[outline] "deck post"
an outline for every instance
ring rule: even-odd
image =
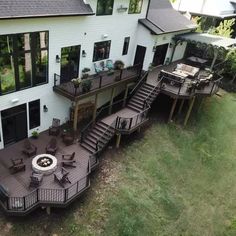
[[[79,104],[80,103],[76,102],[74,110],[74,114],[73,127],[74,131],[78,130],[77,129],[78,116],[78,112]]]
[[[115,135],[117,135],[116,144],[116,148],[119,148],[121,139],[121,134],[119,133],[117,134]]]
[[[218,51],[216,48],[214,51],[214,57],[212,63],[210,67],[211,72],[212,71],[218,56]]]
[[[112,111],[113,100],[114,98],[115,91],[115,87],[113,87],[111,93],[110,101],[109,108],[109,115],[111,115]]]
[[[94,123],[96,120],[97,108],[98,96],[98,92],[95,96],[94,107],[93,115],[93,119],[92,119]]]
[[[184,121],[184,126],[186,126],[188,121],[193,107],[195,100],[196,97],[194,97],[190,100],[192,101],[190,102],[188,110]]]
[[[51,207],[47,206],[46,209],[47,214],[50,215],[51,213]]]
[[[178,110],[178,115],[180,115],[182,111],[185,100],[183,99],[182,98],[181,103]]]
[[[129,87],[127,83],[125,93],[123,100],[123,105],[121,106],[125,107],[128,94]]]
[[[172,117],[174,113],[177,102],[178,99],[176,97],[173,101],[171,109],[168,120],[168,124],[172,119]]]

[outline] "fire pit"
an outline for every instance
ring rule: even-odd
[[[40,154],[33,158],[32,163],[32,167],[33,171],[37,173],[41,173],[47,175],[51,174],[52,173],[56,170],[57,166],[57,161],[56,157],[53,156],[49,154]]]

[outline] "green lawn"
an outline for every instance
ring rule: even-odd
[[[56,210],[49,216],[39,211],[24,219],[0,217],[1,235],[99,235],[119,235],[123,236],[130,235],[159,235],[236,235],[236,95],[225,94],[221,98],[216,96],[206,100],[199,113],[195,113],[187,128],[174,124],[165,124],[155,123],[148,129],[118,151],[108,150],[104,155],[100,169],[94,174],[90,190],[84,196],[81,200],[77,201],[65,210]]]

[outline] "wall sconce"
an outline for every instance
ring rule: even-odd
[[[56,62],[59,63],[60,63],[61,57],[60,59],[59,55],[56,55]]]
[[[169,48],[172,48],[173,46],[173,44],[171,42],[169,45]]]
[[[117,9],[117,10],[119,13],[126,12],[128,8],[129,7],[126,7],[122,5],[120,5]]]
[[[45,104],[43,107],[43,111],[46,112],[48,112],[48,108]]]
[[[108,35],[107,34],[103,34],[102,37],[104,39],[108,38]]]
[[[152,51],[152,52],[156,52],[156,46],[154,44]]]
[[[86,51],[84,50],[82,50],[82,57],[86,57],[87,55]]]

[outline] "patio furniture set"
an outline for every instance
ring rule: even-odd
[[[40,171],[35,169],[33,165],[36,164],[41,168],[47,170],[54,160],[50,160],[55,158],[57,166],[57,161],[55,157],[54,157],[58,149],[57,140],[55,137],[52,137],[47,145],[45,149],[46,154],[41,154],[35,157],[33,158],[32,165],[33,171],[30,176],[30,181],[29,188],[34,187],[38,187],[41,185],[45,172],[40,173]],[[63,154],[62,157],[61,166],[62,166],[60,170],[54,173],[54,179],[63,187],[65,187],[65,183],[71,183],[68,177],[69,173],[70,172],[63,167],[69,167],[76,168],[75,151],[71,154]],[[11,175],[26,170],[26,166],[24,162],[23,158],[19,158],[15,159],[10,159],[12,164],[9,168]],[[23,145],[22,153],[30,157],[35,156],[37,152],[37,147],[26,138]],[[54,117],[52,125],[49,129],[49,135],[56,136],[60,135],[60,120],[55,118]],[[71,145],[74,141],[74,136],[64,130],[62,136],[63,142],[67,145]],[[56,168],[56,165],[53,170],[49,174],[53,173]],[[34,161],[35,158],[38,159]]]
[[[162,87],[165,88],[166,84],[170,84],[172,86],[178,87],[182,87],[183,84],[187,84],[187,92],[191,93],[194,89],[199,90],[204,89],[204,87],[209,85],[210,82],[213,78],[213,74],[208,70],[200,70],[200,68],[182,63],[178,63],[174,71],[170,72],[169,71],[161,70],[158,78],[163,80],[162,81]],[[201,64],[205,64],[206,60],[199,58],[193,57],[189,57],[189,61],[190,59]]]

